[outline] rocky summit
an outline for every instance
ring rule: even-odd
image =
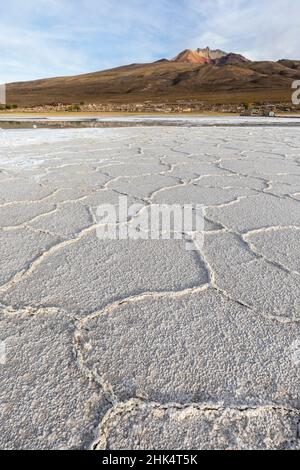
[[[208,47],[203,49],[199,48],[195,50],[187,49],[178,54],[173,60],[176,62],[182,62],[194,64],[198,64],[211,63],[216,60],[218,60],[228,55],[227,53],[219,49],[213,50]]]

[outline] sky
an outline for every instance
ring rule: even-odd
[[[238,52],[254,60],[300,59],[300,31],[299,0],[25,0],[0,0],[0,83],[35,79],[56,76],[77,74],[96,71],[137,62],[148,62],[164,58],[171,58],[184,49],[203,47],[219,48],[229,52]]]

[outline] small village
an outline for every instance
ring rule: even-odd
[[[300,112],[300,106],[295,106],[290,103],[254,103],[226,104],[211,104],[194,100],[192,101],[179,101],[172,103],[161,103],[150,101],[142,103],[93,103],[87,104],[83,102],[79,103],[67,104],[60,103],[37,106],[28,106],[24,107],[15,105],[4,105],[0,106],[0,111],[7,113],[75,113],[79,112],[84,113],[153,113],[178,114],[185,113],[198,114],[196,113],[237,114],[243,116],[267,116],[274,117],[278,114],[290,114]]]

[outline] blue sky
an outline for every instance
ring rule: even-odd
[[[288,58],[300,59],[300,39],[299,0],[96,0],[11,0],[8,2],[0,1],[0,83],[62,75],[70,75],[94,71],[134,62],[148,62],[164,57],[171,58],[183,49],[209,46],[241,53],[256,60]]]

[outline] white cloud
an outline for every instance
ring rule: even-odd
[[[189,0],[189,7],[204,21],[204,29],[191,39],[201,44],[209,38],[216,38],[212,45],[216,47],[220,44],[228,50],[248,54],[252,59],[261,60],[277,60],[281,58],[300,58],[299,45],[299,3],[295,0],[253,0],[248,1],[242,0],[220,0],[216,1],[198,0]]]

